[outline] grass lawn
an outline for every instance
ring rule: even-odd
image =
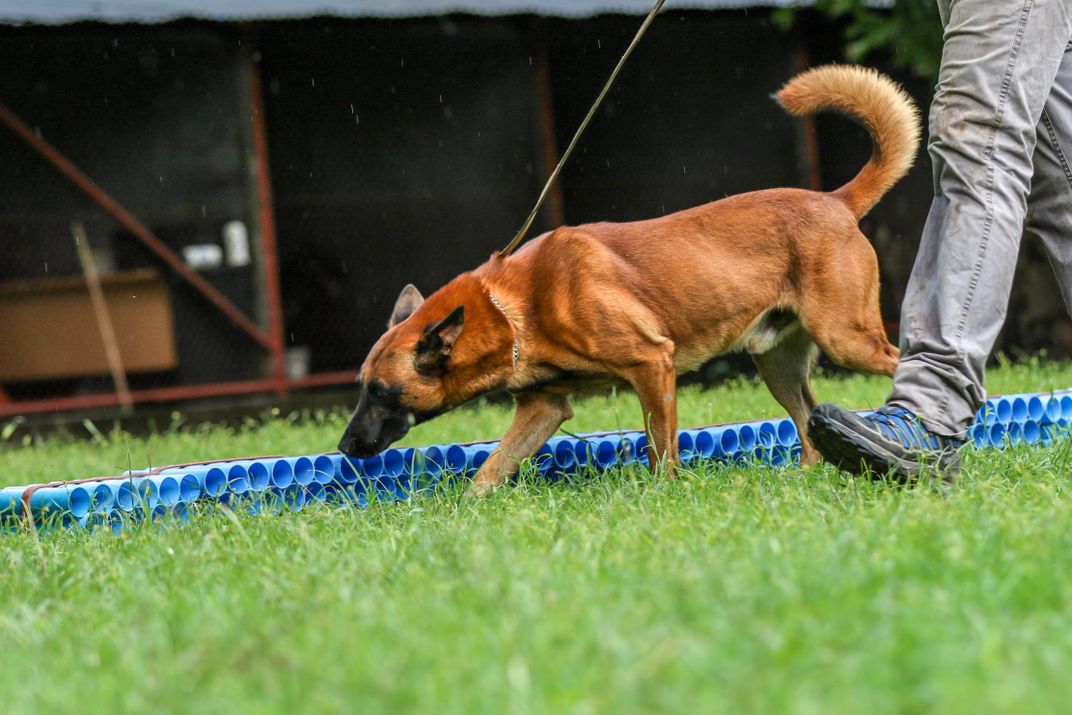
[[[963,480],[947,492],[896,488],[848,478],[828,467],[810,470],[704,465],[669,483],[634,467],[570,484],[522,483],[479,502],[466,499],[461,490],[362,511],[314,508],[295,514],[227,519],[205,512],[185,526],[146,527],[113,537],[75,533],[0,536],[0,709],[1,713],[365,713],[388,712],[468,713],[766,713],[1065,712],[1072,697],[1072,503],[1067,496],[1072,449],[1063,445],[970,453]],[[53,439],[0,446],[0,485],[102,474],[134,466],[251,454],[319,452],[332,449],[346,419],[342,412],[258,419],[239,429],[179,424],[145,440],[106,430],[89,441]],[[684,389],[680,403],[682,426],[783,414],[761,385],[741,381],[711,390]],[[455,413],[418,428],[407,441],[422,444],[500,436],[510,415],[505,408],[484,406]],[[1034,362],[991,370],[987,385],[993,393],[1072,387],[1072,365]],[[625,395],[579,402],[570,432],[640,426],[636,398]],[[878,405],[889,387],[885,378],[817,379],[818,397],[858,407]]]

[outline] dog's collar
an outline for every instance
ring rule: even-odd
[[[518,331],[516,326],[499,299],[492,293],[488,290],[488,296],[493,305],[499,310],[510,324],[514,333],[514,338],[512,350],[513,367],[517,369],[520,357],[520,352],[518,338]]]

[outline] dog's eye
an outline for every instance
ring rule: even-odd
[[[369,387],[369,395],[373,400],[378,402],[386,399],[387,395],[386,391],[381,387],[377,385]]]

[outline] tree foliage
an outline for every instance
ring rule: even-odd
[[[905,67],[922,78],[934,78],[937,74],[941,54],[942,36],[941,26],[936,0],[896,0],[884,7],[879,7],[874,0],[816,0],[809,8],[799,7],[776,10],[775,21],[786,30],[798,24],[800,12],[816,11],[839,22],[843,32],[846,58],[854,62],[863,62],[885,56],[898,66]]]

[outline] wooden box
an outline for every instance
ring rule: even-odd
[[[28,381],[105,375],[109,373],[101,336],[84,279],[80,275],[0,284],[0,382]],[[173,370],[177,365],[173,318],[167,286],[154,269],[140,269],[101,276],[102,288],[115,331],[124,368],[128,373]]]

